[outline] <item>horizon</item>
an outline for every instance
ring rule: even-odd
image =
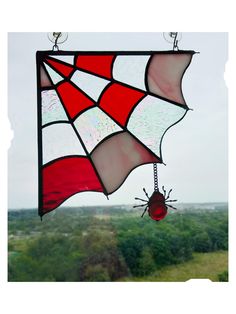
[[[61,206],[50,212],[53,212],[57,210],[72,209],[88,208],[99,207],[115,207],[128,206],[132,206],[137,203],[133,203],[127,204],[124,203],[120,204],[102,205],[101,204],[95,205],[86,205],[74,206],[76,205],[69,206],[71,205],[65,206]],[[218,201],[216,202],[212,201],[210,202],[177,202],[174,204],[183,205],[187,205],[185,206],[192,205],[208,205],[227,204],[228,206],[228,201]],[[23,207],[21,208],[8,208],[8,211],[27,210],[38,210],[38,208],[36,207]]]

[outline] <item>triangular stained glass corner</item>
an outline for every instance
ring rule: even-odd
[[[61,61],[73,66],[74,64],[74,55],[50,55],[51,58]]]
[[[63,76],[65,77],[69,77],[74,70],[74,68],[72,66],[64,64],[60,62],[55,61],[57,60],[52,60],[48,58],[47,57],[45,61],[53,68],[59,73]]]
[[[51,87],[52,85],[52,84],[48,76],[48,75],[43,67],[44,66],[40,66],[40,85],[42,88],[45,87]]]
[[[63,80],[65,79],[61,76],[49,66],[45,63],[44,64],[44,65],[54,85],[55,84],[56,84],[62,81]]]

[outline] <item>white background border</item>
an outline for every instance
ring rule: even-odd
[[[236,273],[235,250],[235,235],[236,213],[234,183],[235,162],[236,158],[235,147],[235,105],[236,107],[234,74],[235,66],[235,46],[236,36],[235,32],[231,32],[235,27],[234,8],[229,6],[227,1],[222,2],[210,1],[177,1],[173,3],[169,1],[164,5],[154,1],[112,1],[82,2],[77,0],[61,2],[45,1],[10,1],[1,8],[0,59],[0,71],[1,75],[0,94],[0,201],[0,313],[46,313],[118,313],[228,313],[235,313],[235,278]],[[229,117],[230,149],[229,153],[230,172],[230,283],[193,282],[185,283],[57,283],[7,283],[7,150],[11,136],[7,116],[7,31],[46,31],[57,30],[77,31],[152,31],[157,32],[169,30],[190,31],[230,31],[230,48],[229,61],[227,66],[226,79],[229,89]]]

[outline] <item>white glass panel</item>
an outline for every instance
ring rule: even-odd
[[[75,84],[81,89],[94,100],[97,101],[101,93],[106,86],[109,82],[108,80],[101,78],[98,77],[94,75],[90,74],[78,70],[76,71],[75,71],[71,79],[71,81]]]
[[[56,84],[64,79],[62,78],[64,77],[62,77],[49,66],[48,65],[44,63],[45,66],[48,73],[52,80],[54,84]]]
[[[111,134],[122,130],[118,125],[101,110],[98,108],[92,108],[83,113],[76,119],[74,123],[88,151],[91,152],[96,145],[104,138]]]
[[[42,91],[41,96],[42,94],[42,125],[44,125],[51,122],[61,120],[67,121],[68,119],[58,96],[55,90],[44,90],[46,91]]]
[[[59,56],[55,55],[51,55],[50,57],[64,62],[69,64],[74,65],[74,56],[72,55],[57,55]]]
[[[144,90],[146,90],[145,83],[145,72],[147,63],[150,57],[150,55],[144,56],[117,56],[114,62],[113,69],[113,78],[116,80],[127,84],[138,88]]]
[[[163,135],[167,128],[182,118],[185,114],[186,110],[180,107],[152,96],[147,96],[139,103],[131,115],[130,119],[128,123],[128,129],[142,142],[149,148],[158,156],[160,157],[160,142]]]
[[[42,129],[42,133],[43,147],[43,162],[44,164],[50,161],[64,156],[75,155],[85,155],[85,153],[78,138],[71,125],[67,123],[56,123],[58,124],[53,124]]]

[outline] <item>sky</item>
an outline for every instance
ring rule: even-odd
[[[227,99],[227,89],[224,79],[225,66],[228,58],[228,52],[227,33],[203,33],[182,33],[182,39],[179,44],[179,49],[194,50],[201,53],[194,55],[190,66],[184,75],[182,88],[187,105],[194,110],[189,111],[183,120],[167,132],[163,140],[162,151],[164,161],[166,165],[159,165],[158,169],[160,186],[164,185],[167,190],[173,187],[173,198],[177,198],[179,202],[222,202],[227,201],[228,187],[228,153],[227,115],[228,110]],[[38,203],[37,136],[37,103],[35,55],[37,50],[50,50],[53,44],[48,40],[47,33],[8,33],[8,79],[9,119],[14,135],[8,155],[8,185],[8,208],[36,208]],[[67,41],[60,46],[60,50],[128,50],[169,50],[173,48],[163,37],[163,33],[69,33]],[[63,206],[130,204],[134,203],[134,197],[143,197],[143,186],[151,194],[153,190],[153,174],[151,165],[144,165],[134,170],[119,190],[107,199],[103,194],[87,192],[77,194],[65,202]]]

